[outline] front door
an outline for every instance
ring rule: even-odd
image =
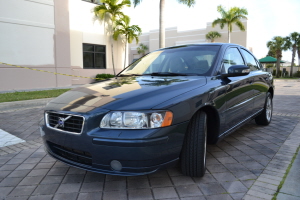
[[[238,124],[244,120],[249,116],[250,116],[253,108],[253,91],[252,89],[253,77],[251,74],[244,76],[233,77],[229,77],[227,81],[228,81],[227,85],[228,85],[226,93],[226,109],[225,113],[226,129],[228,130],[234,126]],[[223,60],[222,69],[223,73],[227,73],[228,67],[235,65],[245,65],[244,61],[238,49],[239,48],[230,48],[226,50]]]
[[[255,114],[261,111],[264,106],[266,98],[266,94],[269,88],[268,83],[267,83],[270,77],[268,72],[262,72],[262,69],[259,63],[254,57],[251,53],[244,49],[240,49],[251,71],[251,74],[253,78],[253,84],[252,84],[254,103],[252,113],[253,114]]]

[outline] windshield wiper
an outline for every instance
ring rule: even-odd
[[[116,77],[124,77],[137,76],[142,76],[142,74],[121,74]]]
[[[168,72],[154,72],[150,74],[142,74],[144,75],[159,76],[186,76],[188,75],[184,73],[180,73]]]

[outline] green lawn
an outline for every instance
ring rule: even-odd
[[[46,98],[51,98],[56,97],[69,90],[71,89],[56,89],[54,90],[50,90],[36,91],[24,92],[20,92],[6,93],[0,94],[0,103],[3,102],[10,102],[15,101],[28,100]]]

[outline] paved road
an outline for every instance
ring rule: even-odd
[[[183,176],[180,171],[178,166],[146,176],[130,177],[111,176],[93,173],[71,167],[53,159],[44,153],[38,129],[38,122],[42,115],[42,108],[38,108],[0,113],[0,129],[10,133],[26,141],[15,145],[0,148],[0,199],[62,199],[66,200],[71,199],[149,199],[205,199],[209,200],[216,199],[254,199],[258,197],[270,199],[281,179],[280,175],[284,173],[294,149],[287,149],[286,144],[295,131],[295,128],[299,122],[299,112],[300,82],[276,82],[276,95],[274,99],[274,114],[272,123],[268,126],[257,126],[253,121],[238,130],[216,145],[208,145],[207,172],[203,178],[194,178]],[[272,169],[269,175],[264,174],[268,168]],[[292,139],[295,144],[297,139]],[[293,105],[293,109],[289,108]]]
[[[276,81],[275,84],[276,88],[275,88],[274,109],[275,112],[280,113],[286,113],[291,114],[300,115],[300,81]]]

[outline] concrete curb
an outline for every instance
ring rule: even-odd
[[[292,80],[288,79],[274,79],[275,82],[300,82],[300,78],[298,79],[290,79]]]
[[[8,102],[0,103],[0,112],[6,112],[18,110],[23,109],[27,109],[32,108],[41,107],[45,106],[48,102],[52,100],[54,98],[44,98],[46,99],[42,99],[28,100],[22,101]]]
[[[243,198],[243,200],[263,199],[267,200],[271,200],[276,192],[279,185],[284,176],[285,173],[290,163],[300,144],[300,123],[298,123],[292,132],[287,139],[280,148],[279,150],[269,163],[264,170],[256,180]]]

